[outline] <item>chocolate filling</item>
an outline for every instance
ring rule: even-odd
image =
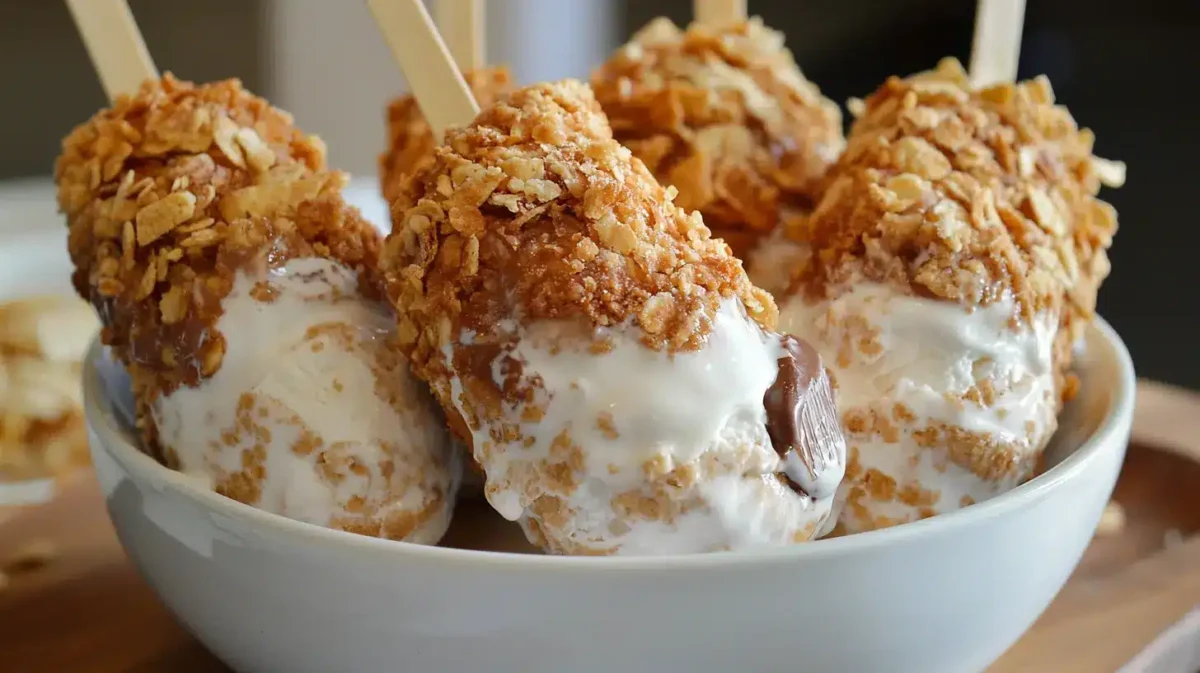
[[[778,361],[778,375],[764,396],[764,404],[767,414],[767,429],[774,448],[781,458],[794,451],[804,459],[810,470],[815,472],[814,466],[807,460],[808,452],[804,451],[802,445],[805,436],[803,426],[803,409],[808,397],[807,392],[821,372],[820,356],[812,346],[790,335],[780,335],[780,342],[784,352]],[[782,476],[793,490],[803,495],[809,495],[802,487],[784,473]]]

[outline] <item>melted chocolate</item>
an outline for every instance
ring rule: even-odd
[[[790,335],[780,335],[780,343],[785,353],[778,359],[778,375],[764,396],[764,404],[767,414],[767,429],[774,448],[782,459],[793,451],[804,460],[810,471],[816,474],[817,468],[810,459],[812,453],[803,446],[807,435],[804,425],[805,407],[810,401],[808,391],[814,385],[829,385],[824,381],[817,381],[823,371],[819,355],[812,346]],[[809,495],[801,485],[791,478],[784,475],[789,485],[800,494]]]

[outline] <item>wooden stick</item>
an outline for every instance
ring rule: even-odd
[[[715,26],[726,25],[745,20],[747,16],[747,0],[694,0],[693,4],[694,12],[694,20],[699,23]]]
[[[446,127],[469,124],[479,112],[477,103],[420,0],[367,0],[378,25],[409,83],[423,113],[433,130],[436,139],[440,144]]]
[[[1024,15],[1025,0],[978,0],[976,20],[969,70],[973,86],[978,87],[1016,80]]]
[[[114,102],[120,94],[134,94],[145,80],[158,78],[158,74],[129,8],[125,0],[65,0],[82,36],[87,50],[109,100]]]
[[[435,6],[436,24],[459,68],[463,72],[480,68],[486,63],[484,29],[484,13],[483,0],[437,0]]]

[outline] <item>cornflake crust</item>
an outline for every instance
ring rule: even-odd
[[[449,375],[439,350],[465,329],[483,341],[499,338],[502,322],[575,319],[593,327],[630,325],[641,329],[646,347],[671,351],[697,349],[702,345],[721,297],[740,297],[749,315],[767,329],[774,329],[778,310],[769,295],[751,285],[740,264],[724,243],[712,238],[699,213],[687,213],[672,202],[674,190],[660,186],[641,163],[612,138],[611,131],[588,86],[573,80],[522,88],[484,111],[470,126],[450,131],[433,164],[410,180],[392,208],[398,226],[386,243],[382,260],[391,299],[399,311],[399,338],[416,373],[427,380],[444,382]]]
[[[378,159],[382,192],[387,203],[393,202],[401,192],[406,178],[432,164],[436,144],[432,131],[413,96],[407,95],[396,98],[387,107],[386,122],[388,142],[387,149]],[[480,107],[484,108],[493,104],[499,97],[512,91],[514,84],[508,69],[504,67],[491,67],[464,72],[464,77]]]
[[[1063,369],[1070,363],[1070,348],[1094,313],[1097,290],[1111,268],[1106,253],[1118,226],[1115,209],[1095,197],[1101,185],[1121,186],[1125,166],[1093,157],[1094,134],[1078,127],[1066,109],[1056,104],[1047,78],[972,90],[959,62],[946,58],[934,70],[905,79],[893,77],[861,104],[844,154],[830,173],[824,196],[812,216],[791,221],[788,235],[814,252],[795,269],[792,288],[814,298],[833,298],[860,280],[890,284],[912,294],[958,302],[968,306],[989,304],[1010,294],[1018,307],[1013,324],[1028,323],[1038,314],[1062,315],[1054,356]]]
[[[591,77],[596,96],[610,120],[616,138],[644,162],[661,182],[679,189],[678,205],[686,209],[699,209],[713,232],[728,236],[739,253],[750,244],[744,236],[769,232],[790,211],[807,212],[815,201],[821,178],[843,149],[842,120],[837,105],[822,96],[817,86],[805,79],[785,45],[783,34],[765,27],[758,17],[718,28],[695,24],[682,31],[666,18],[656,19],[641,30]]]
[[[70,133],[55,166],[59,209],[67,215],[75,288],[96,307],[103,323],[102,338],[129,368],[142,416],[156,395],[169,393],[180,385],[194,385],[219,369],[225,348],[224,338],[214,327],[237,270],[274,268],[299,255],[333,258],[360,272],[372,270],[381,244],[376,230],[340,198],[346,176],[326,170],[323,143],[294,129],[290,116],[244,90],[236,79],[198,86],[167,74],[160,80],[146,82],[135,96],[125,96]],[[375,289],[373,282],[364,282],[364,291]]]

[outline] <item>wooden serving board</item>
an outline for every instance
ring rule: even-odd
[[[990,673],[1112,673],[1200,602],[1200,494],[1200,395],[1154,383],[1141,383],[1132,444],[1114,498],[1126,508],[1127,526],[1117,535],[1096,538],[1074,576],[1037,624],[991,669]],[[11,572],[7,587],[0,589],[0,671],[15,673],[229,673],[227,669],[181,628],[139,577],[118,544],[95,483],[87,476],[65,485],[59,498],[40,507],[0,510],[0,565],[14,557],[52,549],[52,557],[39,567]],[[451,533],[448,544],[465,544]]]

